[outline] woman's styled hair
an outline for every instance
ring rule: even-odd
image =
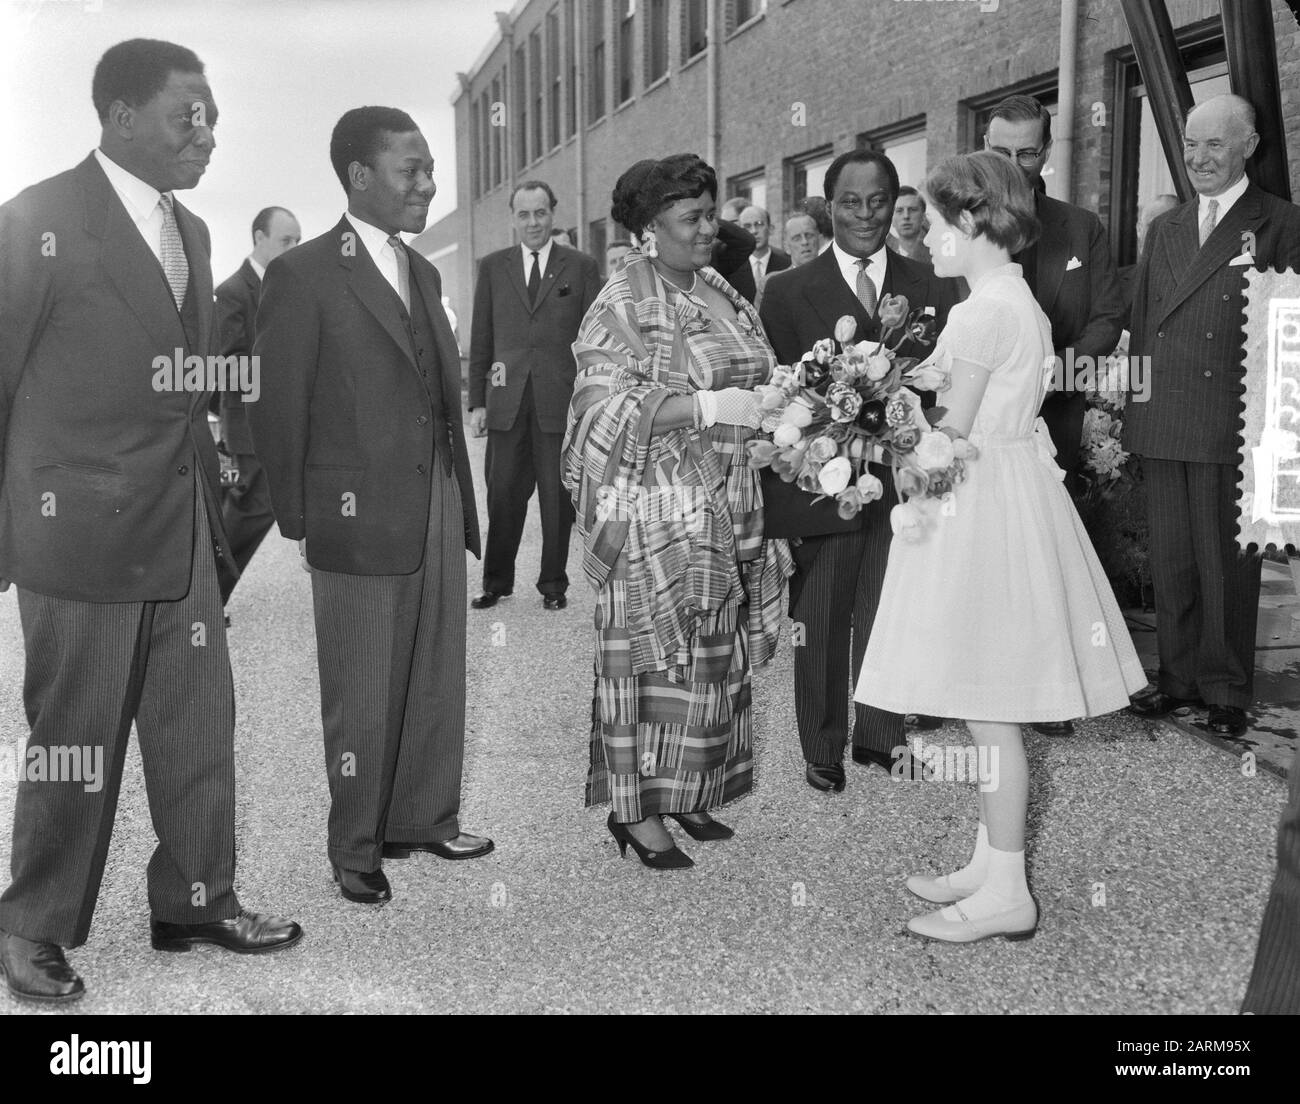
[[[1007,158],[990,150],[948,157],[939,163],[926,178],[925,190],[946,221],[956,225],[962,212],[969,212],[974,222],[974,236],[983,236],[1014,254],[1038,240],[1039,228],[1032,191],[1022,172]]]
[[[637,238],[656,216],[679,200],[698,197],[706,193],[717,199],[717,179],[713,168],[695,154],[677,154],[661,160],[648,159],[637,162],[620,176],[613,191],[611,217]]]

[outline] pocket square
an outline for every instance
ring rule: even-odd
[[[1076,256],[1072,256],[1066,266],[1066,272],[1083,267],[1082,264]]]
[[[1242,253],[1235,256],[1232,260],[1228,262],[1229,266],[1234,266],[1255,265],[1255,258],[1249,253]]]
[[[566,283],[559,288],[558,293],[558,297],[563,297],[568,295],[572,292],[570,286]]]

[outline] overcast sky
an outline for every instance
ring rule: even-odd
[[[429,214],[431,223],[455,207],[454,94],[457,70],[468,71],[496,30],[493,9],[509,9],[508,0],[175,0],[0,0],[0,145],[10,153],[0,161],[0,203],[30,184],[73,166],[98,144],[99,126],[89,94],[97,58],[112,44],[133,37],[163,38],[192,48],[204,63],[220,115],[212,164],[197,188],[183,195],[183,202],[206,220],[212,232],[214,274],[218,281],[233,272],[250,247],[249,225],[260,207],[284,204],[298,215],[307,239],[331,227],[343,211],[344,195],[328,161],[329,135],[340,114],[351,107],[377,103],[406,109],[420,125],[434,154],[439,191]]]

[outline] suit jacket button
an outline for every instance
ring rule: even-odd
[[[1207,378],[1211,378],[1214,373],[1210,370],[1206,370],[1203,375]]]
[[[1213,339],[1213,333],[1211,332],[1207,332],[1206,335],[1207,340]]]
[[[188,465],[181,465],[177,470],[179,475],[185,476],[188,472]]]
[[[424,474],[426,469],[422,463],[417,466],[417,473]]]
[[[1230,295],[1225,293],[1222,297],[1224,301],[1229,301],[1230,299]]]
[[[1157,335],[1158,338],[1162,339],[1165,337],[1165,333],[1162,331],[1158,331]]]

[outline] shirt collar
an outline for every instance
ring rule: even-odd
[[[357,232],[363,243],[373,258],[378,256],[383,248],[388,244],[388,235],[384,230],[356,217],[349,211],[344,215]]]
[[[856,288],[859,258],[853,256],[833,242],[831,246],[845,280],[852,287]],[[868,275],[874,277],[878,285],[884,280],[887,264],[887,247],[883,245],[868,258],[866,269]]]
[[[265,266],[261,265],[255,258],[250,255],[248,259],[249,264],[259,280],[263,280],[265,275]]]
[[[157,207],[162,193],[116,163],[99,149],[94,149],[94,155],[115,191],[123,201],[134,220],[138,223],[148,219]]]
[[[546,273],[553,241],[549,239],[538,251],[538,263],[540,267],[540,274]],[[521,243],[520,247],[522,254],[525,278],[530,271],[532,262],[531,256],[532,250]]]
[[[1222,220],[1227,212],[1244,193],[1249,184],[1249,178],[1244,174],[1237,182],[1219,195],[1211,197],[1198,194],[1198,223],[1203,222],[1208,212],[1208,204],[1211,199],[1217,200],[1216,223]]]

